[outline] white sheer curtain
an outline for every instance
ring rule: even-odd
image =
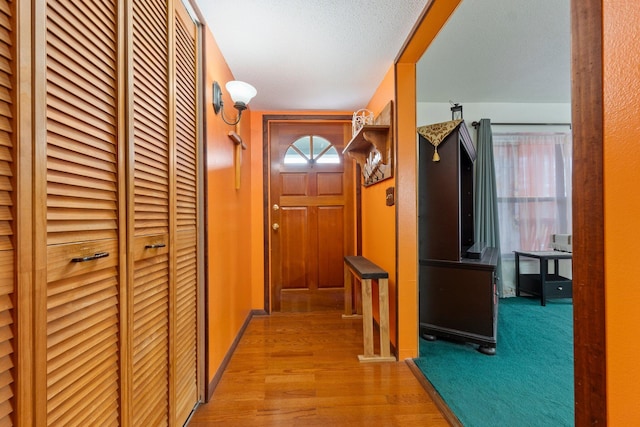
[[[546,133],[542,132],[528,133],[506,133],[494,132],[493,137],[501,247],[503,263],[503,286],[506,296],[515,290],[515,274],[513,262],[513,250],[541,251],[550,249],[550,235],[555,234],[571,234],[572,227],[571,214],[572,137],[570,133]]]

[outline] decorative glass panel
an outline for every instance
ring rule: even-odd
[[[332,146],[332,144],[326,139],[318,136],[314,136],[313,139],[313,158],[316,159],[320,157],[323,153],[323,151],[327,150],[328,148]]]
[[[284,159],[284,164],[306,164],[310,163],[335,164],[340,164],[340,157],[338,152],[331,142],[324,138],[319,136],[305,136],[300,138],[290,145],[285,154]]]
[[[316,159],[317,163],[328,164],[339,164],[340,162],[340,157],[335,147],[331,146],[319,157]]]

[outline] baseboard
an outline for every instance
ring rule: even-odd
[[[252,318],[255,316],[264,316],[269,314],[264,310],[251,310],[226,354],[217,371],[207,388],[207,395],[206,402],[209,401],[221,379],[222,376],[228,365],[231,358],[237,347],[239,342]]]
[[[429,395],[443,415],[452,427],[463,427],[463,425],[457,417],[451,410],[437,391],[420,370],[412,359],[407,359],[405,361],[409,368],[425,390]]]

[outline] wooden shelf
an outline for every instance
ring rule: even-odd
[[[350,157],[354,158],[360,167],[364,178],[363,183],[366,186],[374,184],[393,176],[393,123],[392,125],[393,113],[392,103],[391,100],[374,121],[374,124],[368,124],[363,126],[352,138],[342,152],[345,156],[347,153]]]
[[[388,151],[387,149],[389,137],[390,125],[364,125],[356,135],[351,140],[343,150],[343,155],[348,153],[358,160],[360,158],[366,159],[371,151],[372,145],[379,152],[381,153],[383,163],[388,163]]]

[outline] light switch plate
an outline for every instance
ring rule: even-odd
[[[389,206],[393,206],[395,203],[395,194],[394,187],[390,187],[386,189],[386,205]]]

